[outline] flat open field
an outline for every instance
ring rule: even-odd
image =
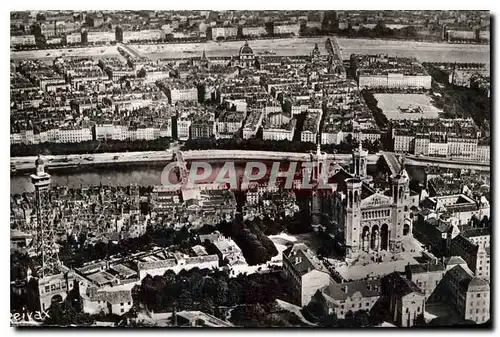
[[[414,57],[423,62],[478,62],[490,64],[490,45],[464,45],[441,43],[420,42],[412,41],[378,40],[374,39],[343,39],[339,38],[338,40],[345,60],[351,53],[369,54],[386,53],[390,55],[394,55],[406,57]]]
[[[377,106],[381,109],[388,119],[392,119],[396,120],[403,119],[418,119],[422,118],[429,119],[438,118],[440,112],[443,112],[431,104],[431,99],[428,95],[422,94],[374,94],[375,99],[379,102]],[[413,113],[410,112],[406,113],[399,110],[400,109],[414,109],[419,107],[422,111]]]
[[[131,45],[136,49],[152,59],[165,58],[175,58],[201,56],[202,52],[206,52],[207,57],[226,56],[238,55],[240,49],[244,43],[243,41],[230,41],[220,43],[211,41],[206,43],[153,45]],[[278,39],[256,40],[249,40],[249,45],[256,54],[266,51],[270,51],[282,56],[307,55],[312,51],[317,42],[321,53],[327,53],[325,46],[326,37],[320,38],[294,38]]]
[[[462,45],[442,43],[433,43],[409,41],[401,41],[366,39],[354,39],[338,38],[339,44],[342,50],[344,60],[348,59],[352,53],[370,54],[385,53],[392,55],[415,57],[421,61],[448,62],[475,62],[490,63],[490,47],[486,45]],[[201,56],[204,49],[208,57],[237,55],[244,41],[234,41],[218,43],[212,41],[205,43],[171,44],[149,45],[131,45],[136,49],[153,59]],[[315,38],[297,38],[254,40],[248,42],[256,54],[268,50],[282,56],[301,55],[308,55],[312,50],[317,42],[321,52],[326,54],[325,45],[326,37],[319,37]],[[86,55],[95,57],[112,56],[119,55],[115,46],[96,47],[50,50],[20,51],[11,52],[11,59],[35,58],[44,59],[63,55],[68,56]]]

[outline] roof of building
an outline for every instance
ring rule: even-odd
[[[171,259],[167,259],[158,261],[144,262],[138,262],[137,265],[139,270],[143,270],[160,268],[164,268],[173,267],[177,265],[177,263],[176,259],[172,258]]]
[[[471,280],[472,280],[473,276],[472,277],[473,274],[467,266],[458,265],[454,267],[446,274],[451,278],[454,279],[458,283],[460,287],[467,289]]]
[[[473,290],[478,291],[478,290],[482,291],[485,290],[489,290],[489,285],[487,281],[476,277],[474,277],[470,282],[468,286],[468,290]]]
[[[219,260],[219,259],[218,255],[214,254],[210,255],[208,255],[192,257],[185,258],[186,264],[198,264],[208,262],[215,262]]]
[[[466,238],[478,237],[479,236],[490,236],[490,232],[491,232],[489,228],[473,228],[462,232],[461,234]]]
[[[386,276],[386,280],[388,280],[391,287],[391,291],[400,297],[406,296],[411,293],[417,293],[422,295],[423,293],[415,283],[408,279],[398,272],[394,272]]]
[[[453,257],[446,258],[444,262],[446,266],[457,265],[466,265],[466,262],[464,261],[462,257],[458,256],[451,256]]]
[[[296,270],[299,274],[304,275],[308,273],[313,270],[317,270],[319,271],[328,273],[328,270],[326,268],[312,251],[303,243],[297,243],[287,249],[282,254],[287,257],[293,265]],[[294,259],[291,257],[299,257],[298,259]]]
[[[106,261],[100,261],[98,262],[93,262],[83,266],[77,269],[81,274],[85,274],[92,273],[96,271],[101,270],[106,266]]]
[[[132,298],[131,291],[127,290],[120,290],[118,291],[103,291],[95,293],[94,295],[89,298],[93,301],[97,301],[100,300],[105,301],[113,305],[116,304],[124,303],[128,302],[132,302]]]
[[[345,194],[347,191],[347,187],[346,180],[354,177],[344,169],[342,167],[339,171],[329,178],[329,183],[332,184],[337,184],[337,191],[342,192]],[[362,185],[361,194],[361,199],[364,199],[370,196],[375,193],[369,186],[363,183]]]
[[[121,276],[126,278],[131,276],[136,275],[136,272],[130,268],[122,264],[118,264],[110,267],[110,269],[111,269],[116,272]]]
[[[460,234],[453,238],[452,241],[452,246],[458,246],[470,253],[472,254],[476,254],[478,250],[478,245],[476,245],[470,241],[461,234]]]
[[[203,256],[208,255],[208,254],[204,246],[200,245],[196,245],[192,247],[191,246],[192,251],[198,256]]]
[[[336,283],[332,282],[327,286],[321,289],[321,293],[335,300],[344,300],[349,297],[353,297],[354,294],[359,292],[363,298],[370,297],[380,296],[380,289],[381,283],[380,278],[376,280],[366,280],[344,283]]]
[[[232,252],[233,253],[239,253],[242,251],[241,250],[233,240],[229,238],[219,238],[219,239],[211,243],[217,248],[217,250],[224,254]]]
[[[116,277],[112,275],[105,271],[101,271],[90,275],[85,276],[92,281],[100,285],[101,285],[105,284],[109,282],[114,282],[112,281],[116,280]]]
[[[410,265],[407,267],[409,271],[413,274],[422,273],[433,272],[444,271],[446,270],[445,265],[444,265],[440,263],[431,263],[429,264],[420,264]]]

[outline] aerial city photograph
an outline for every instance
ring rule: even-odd
[[[160,328],[407,328],[492,329],[490,280],[491,179],[490,11],[460,10],[331,10],[42,10],[10,11],[10,326],[18,329],[62,327]]]

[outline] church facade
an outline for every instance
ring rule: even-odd
[[[360,148],[353,152],[353,162],[351,174],[342,169],[333,175],[331,181],[337,184],[337,189],[332,195],[332,220],[343,235],[344,244],[346,252],[346,258],[354,259],[362,253],[373,253],[383,251],[398,253],[402,251],[402,241],[405,236],[411,236],[412,231],[409,217],[410,193],[409,184],[410,180],[404,166],[399,173],[390,177],[390,189],[383,191],[377,191],[371,185],[371,180],[367,173],[367,152]]]

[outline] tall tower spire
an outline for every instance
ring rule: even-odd
[[[355,176],[360,178],[363,179],[367,177],[367,160],[368,152],[362,149],[362,145],[360,140],[359,143],[358,148],[353,151],[353,172],[352,172]]]
[[[400,173],[397,174],[391,178],[392,209],[391,216],[392,230],[390,231],[389,242],[390,251],[400,252],[402,248],[402,244],[401,242],[404,235],[404,226],[409,216],[409,194],[410,196],[409,183],[410,180],[404,166],[404,162],[402,162]],[[411,232],[411,223],[410,225],[410,234]]]
[[[53,275],[59,273],[60,263],[57,248],[55,244],[55,237],[53,227],[54,213],[50,211],[49,196],[49,189],[51,181],[51,176],[45,172],[44,162],[39,155],[35,162],[36,170],[36,174],[31,174],[31,179],[35,188],[37,227],[37,254],[40,259],[40,264],[38,267],[38,277],[42,277]]]
[[[362,250],[367,249],[362,245],[367,241],[360,237],[363,234],[361,226],[361,203],[362,181],[357,178],[350,178],[346,180],[346,198],[345,202],[346,208],[346,215],[344,227],[346,251],[346,255],[347,259],[353,259]]]

